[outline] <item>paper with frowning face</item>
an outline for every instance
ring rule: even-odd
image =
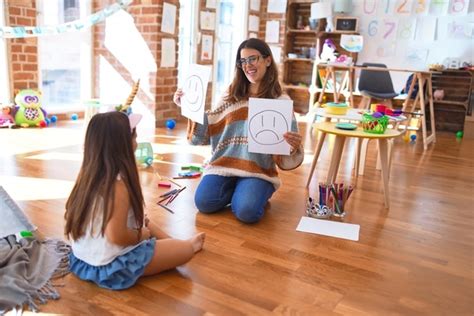
[[[283,137],[285,133],[291,131],[293,112],[293,100],[282,100],[255,98],[250,98],[248,112],[248,144],[249,152],[257,153],[290,155],[290,146]]]
[[[191,64],[186,78],[182,87],[184,95],[181,99],[181,114],[195,122],[203,124],[204,120],[205,103],[208,83],[210,77],[211,67],[195,64]]]

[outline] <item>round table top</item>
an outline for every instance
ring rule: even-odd
[[[372,139],[389,138],[394,138],[400,136],[403,132],[391,129],[387,129],[384,134],[376,134],[364,132],[362,127],[358,126],[356,130],[344,130],[335,127],[337,123],[329,122],[321,122],[319,123],[314,123],[313,127],[323,132],[332,134],[337,135],[349,137],[368,138]]]
[[[321,107],[320,107],[315,110],[315,115],[328,118],[333,118],[342,120],[361,121],[362,121],[362,116],[361,112],[365,110],[360,109],[350,108],[349,108],[346,114],[344,115],[339,115],[326,113],[326,109]],[[390,121],[400,122],[405,120],[408,118],[404,116],[403,115],[397,116],[389,116],[387,115]]]

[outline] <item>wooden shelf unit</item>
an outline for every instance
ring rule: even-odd
[[[337,52],[352,57],[355,63],[357,57],[357,53],[350,53],[340,47],[340,38],[343,33],[329,32],[325,32],[326,20],[320,19],[317,28],[313,30],[308,28],[311,6],[314,1],[308,0],[289,0],[286,15],[286,25],[283,66],[283,85],[287,94],[294,100],[294,108],[296,112],[306,114],[310,108],[310,86],[313,81],[313,77],[318,75],[314,64],[321,53],[324,41],[329,37],[335,43]],[[297,21],[300,16],[302,20],[304,29],[297,29]],[[293,58],[288,57],[289,53],[296,54],[297,57]],[[355,32],[343,34],[359,34]]]
[[[463,131],[466,115],[471,115],[472,110],[470,107],[471,93],[474,83],[472,71],[464,70],[445,70],[443,71],[433,73],[432,77],[433,91],[438,90],[444,90],[444,98],[441,100],[434,100],[434,106],[436,129],[442,131],[448,131],[452,132]]]
[[[294,108],[295,112],[304,114],[308,112],[309,88],[311,82],[312,70],[316,48],[317,37],[319,29],[314,30],[306,29],[298,29],[297,26],[298,17],[301,17],[304,27],[308,28],[309,22],[311,4],[314,1],[290,0],[288,4],[286,16],[286,26],[284,52],[283,71],[283,86],[286,92],[294,102]],[[294,58],[288,57],[289,52],[298,56]]]

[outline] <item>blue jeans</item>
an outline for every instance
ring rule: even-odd
[[[262,179],[251,177],[247,178],[241,177],[229,177],[214,175],[205,175],[202,179],[195,193],[195,203],[199,211],[203,213],[213,213],[218,211],[231,204],[232,211],[239,220],[246,223],[254,223],[260,220],[264,213],[264,208],[270,198],[275,190],[273,184]]]

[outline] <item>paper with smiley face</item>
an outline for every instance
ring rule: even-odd
[[[249,98],[248,121],[248,144],[249,152],[257,153],[290,155],[290,145],[284,139],[282,135],[291,130],[292,119],[293,113],[293,100],[282,100],[255,98]]]
[[[181,100],[181,114],[198,123],[203,124],[204,120],[205,103],[208,84],[210,76],[211,67],[195,64],[191,64],[186,78],[182,87],[184,94]]]

